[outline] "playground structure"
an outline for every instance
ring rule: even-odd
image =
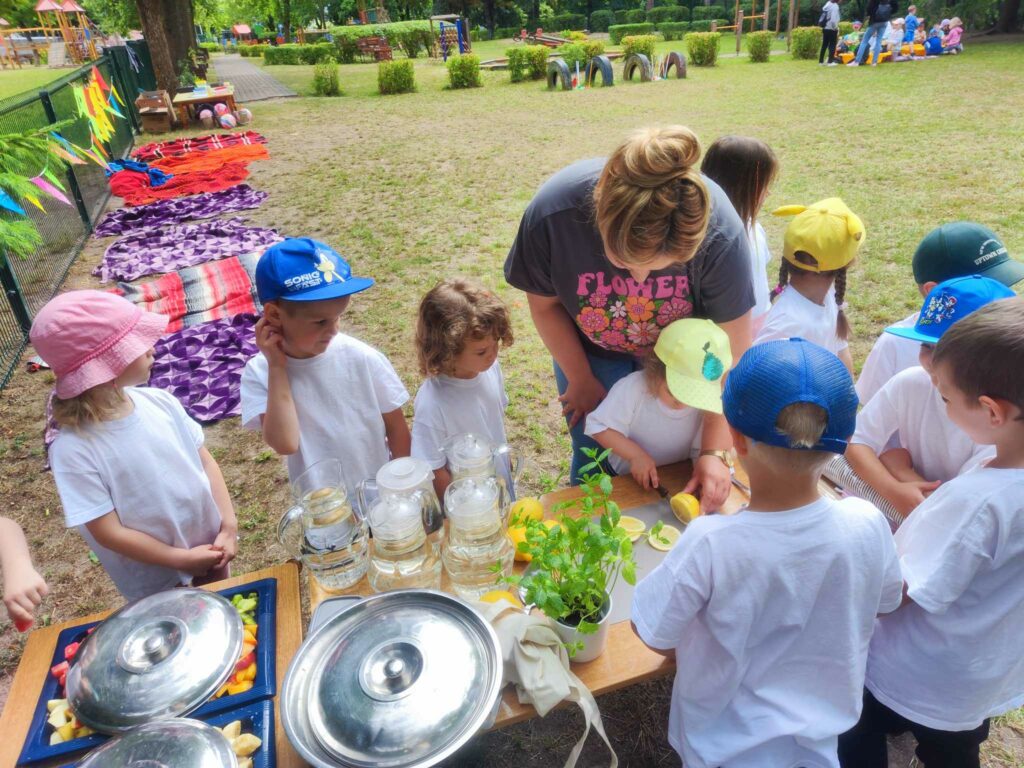
[[[537,28],[535,33],[528,33],[526,29],[521,29],[519,37],[513,39],[514,42],[520,42],[524,44],[537,45],[543,45],[548,47],[555,48],[571,42],[569,39],[559,36],[550,34],[545,34],[542,28]]]
[[[85,10],[74,0],[65,0],[61,4],[55,0],[39,0],[34,8],[40,26],[16,28],[0,25],[0,66],[21,67],[26,55],[34,62],[41,60],[42,54],[47,53],[49,67],[59,67],[67,65],[79,65],[98,58],[96,40],[99,35],[98,29],[89,19]]]
[[[438,41],[437,48],[431,51],[431,55],[436,58],[439,54],[445,62],[449,55],[470,53],[472,49],[467,19],[455,14],[430,16],[430,26],[431,38]],[[434,32],[434,21],[438,22],[438,33]]]
[[[549,61],[547,68],[547,81],[549,89],[573,90],[595,87],[599,75],[601,88],[614,86],[614,75],[612,61],[618,54],[593,56],[587,63],[581,74],[578,65],[574,74],[562,58],[554,58]],[[638,72],[642,83],[670,79],[672,68],[676,68],[676,79],[684,79],[688,76],[685,55],[673,50],[660,59],[651,59],[644,54],[632,54],[624,58],[622,74],[623,80],[632,82]]]
[[[357,0],[357,11],[360,23],[363,24],[375,23],[380,24],[390,23],[390,16],[383,4],[383,0],[377,0],[377,4],[374,12],[374,18],[371,19],[366,7],[366,0]]]

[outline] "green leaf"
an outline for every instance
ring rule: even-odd
[[[602,474],[599,482],[601,491],[607,496],[611,496],[613,490],[612,481],[608,475]]]
[[[631,561],[624,564],[622,570],[622,577],[625,582],[630,585],[635,585],[637,580],[636,567],[636,563]]]
[[[100,561],[96,553],[90,550],[88,554],[88,558],[93,565],[99,565]]]
[[[598,624],[586,621],[581,621],[576,628],[578,633],[583,635],[596,633],[598,628]]]

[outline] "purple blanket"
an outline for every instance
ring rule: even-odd
[[[98,237],[123,234],[143,229],[192,220],[209,218],[222,214],[257,208],[269,194],[255,189],[246,184],[241,184],[221,191],[159,201],[135,207],[126,207],[109,212],[94,230],[94,235]]]
[[[259,317],[252,314],[240,314],[230,318],[211,321],[183,329],[161,339],[155,346],[155,359],[148,385],[168,391],[178,399],[192,418],[202,423],[209,423],[240,414],[240,382],[245,363],[258,352],[255,340],[255,325]]]
[[[101,262],[93,271],[104,283],[112,280],[131,281],[144,276],[165,273],[219,259],[262,251],[268,246],[284,239],[273,229],[246,226],[242,218],[229,218],[137,231],[118,239],[107,248]]]

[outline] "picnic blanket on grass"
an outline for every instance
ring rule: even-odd
[[[190,173],[202,171],[215,171],[221,167],[230,163],[246,163],[269,158],[269,152],[264,144],[241,144],[202,152],[193,152],[183,155],[155,159],[150,162],[150,168],[162,172],[173,174]]]
[[[265,144],[267,140],[260,134],[252,131],[215,134],[150,143],[136,149],[132,154],[133,159],[147,162],[158,158],[182,155],[192,152],[200,152],[207,151],[245,144]]]
[[[257,314],[263,311],[256,295],[254,276],[259,254],[244,254],[169,273],[153,280],[140,283],[119,282],[111,291],[119,294],[146,310],[166,315],[170,318],[168,333],[187,327],[192,327],[211,320],[228,318],[240,314]]]
[[[283,239],[274,229],[247,226],[243,219],[235,217],[138,231],[120,238],[108,246],[100,263],[93,271],[104,283],[112,280],[132,281],[144,276],[166,273],[220,259],[252,253],[259,254],[268,246]]]
[[[175,175],[157,187],[152,186],[149,174],[126,170],[119,171],[110,176],[109,183],[112,194],[125,200],[126,205],[141,205],[157,201],[204,192],[214,192],[234,186],[245,180],[250,175],[245,163],[228,163],[213,171],[200,171]]]
[[[225,190],[154,202],[142,206],[122,208],[108,212],[93,233],[98,237],[122,234],[163,225],[213,217],[225,213],[232,213],[259,207],[268,196],[266,192],[256,190],[246,184],[240,184]]]

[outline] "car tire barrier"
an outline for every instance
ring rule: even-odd
[[[608,87],[613,86],[614,82],[613,66],[607,56],[603,55],[599,55],[591,58],[586,67],[586,82],[588,86],[593,86],[596,75],[600,72],[601,87]]]
[[[623,71],[623,79],[626,81],[632,81],[634,75],[639,68],[640,73],[641,82],[649,82],[653,80],[654,73],[652,64],[646,55],[642,54],[632,54],[625,59]]]
[[[572,78],[570,74],[568,66],[563,59],[554,59],[547,64],[547,80],[549,89],[556,89],[560,86],[562,90],[572,90]]]
[[[687,76],[687,64],[685,56],[681,53],[673,51],[666,55],[662,62],[660,76],[663,79],[667,79],[673,65],[676,69],[676,75],[677,79],[685,79]]]

